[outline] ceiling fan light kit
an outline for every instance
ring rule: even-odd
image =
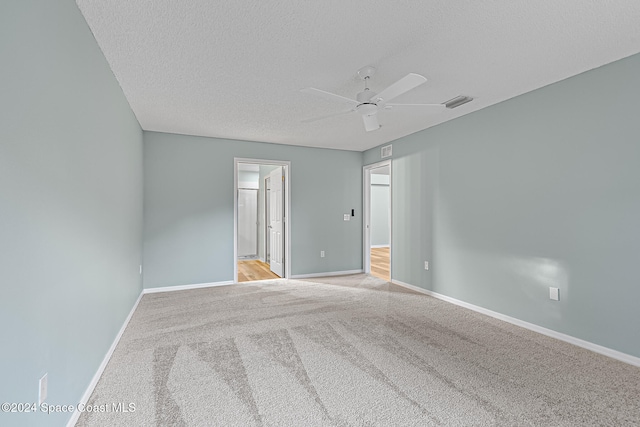
[[[419,74],[411,73],[392,84],[378,93],[371,91],[368,86],[368,82],[376,72],[376,68],[372,66],[365,66],[357,71],[357,75],[364,81],[365,89],[356,95],[356,99],[352,99],[318,89],[309,87],[301,90],[302,92],[312,94],[329,100],[349,104],[350,110],[319,117],[303,120],[303,122],[311,122],[336,116],[349,114],[355,112],[360,113],[366,131],[373,131],[380,128],[377,115],[379,110],[399,107],[414,109],[418,108],[428,111],[440,111],[446,108],[454,108],[473,99],[469,97],[457,97],[449,101],[453,106],[449,107],[448,103],[442,104],[402,104],[388,103],[393,99],[425,83],[427,79]]]

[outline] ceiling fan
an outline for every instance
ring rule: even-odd
[[[375,73],[376,69],[371,66],[365,66],[357,72],[358,76],[364,81],[365,87],[363,91],[357,94],[356,99],[352,99],[318,89],[309,87],[301,90],[301,92],[312,94],[332,101],[336,101],[347,104],[350,108],[349,110],[336,113],[324,116],[303,120],[303,122],[312,122],[332,117],[344,115],[352,113],[359,113],[362,117],[364,125],[366,131],[373,131],[380,128],[377,113],[382,109],[388,109],[397,107],[420,108],[429,111],[439,111],[449,107],[447,103],[443,104],[402,104],[390,103],[391,100],[402,94],[411,90],[427,81],[426,78],[418,74],[411,73],[400,79],[377,94],[369,89],[368,82]]]

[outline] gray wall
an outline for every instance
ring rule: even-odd
[[[258,182],[259,184],[259,172],[247,171],[238,171],[238,188],[245,188],[258,189],[259,187]]]
[[[47,402],[53,404],[77,404],[87,387],[142,289],[140,277],[142,220],[142,132],[100,50],[73,0],[47,1],[20,0],[0,2],[0,195],[0,324],[4,326],[0,355],[0,402],[37,402],[39,378],[48,371],[49,390]],[[72,414],[2,414],[0,425],[63,425]]]
[[[636,356],[640,356],[640,290],[637,267],[640,256],[640,103],[640,56],[636,55],[401,139],[393,143],[393,278]],[[548,286],[561,287],[561,301],[549,301]],[[365,152],[365,165],[379,160],[379,148]],[[423,260],[431,260],[431,271],[423,270]]]
[[[159,133],[145,132],[144,167],[145,202],[144,223],[144,288],[216,282],[233,280],[233,179],[234,157],[291,161],[291,203],[292,275],[362,269],[362,153]],[[357,216],[348,222],[343,221],[343,213],[350,212],[352,208],[356,209]],[[326,250],[326,258],[320,258],[320,250]]]

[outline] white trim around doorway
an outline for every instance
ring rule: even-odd
[[[233,283],[238,283],[238,257],[237,253],[238,245],[237,237],[238,227],[237,221],[238,217],[238,164],[243,163],[263,165],[283,166],[285,179],[285,206],[284,211],[285,225],[285,261],[284,278],[291,278],[291,220],[290,211],[291,201],[290,182],[291,161],[285,161],[261,159],[243,158],[234,158],[234,250],[234,278]]]
[[[363,166],[363,211],[364,215],[363,220],[363,270],[366,274],[370,274],[371,270],[371,255],[370,250],[371,246],[370,241],[371,203],[371,170],[386,166],[389,166],[389,184],[390,204],[389,227],[389,238],[390,258],[389,262],[390,278],[393,279],[393,266],[391,261],[392,245],[392,237],[393,233],[392,226],[392,217],[393,213],[392,204],[392,161],[389,159],[372,164]]]

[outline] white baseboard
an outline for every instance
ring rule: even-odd
[[[109,361],[114,351],[137,307],[144,293],[145,292],[141,292],[133,306],[109,349],[106,354],[82,397],[78,403],[76,409],[67,423],[67,427],[74,427],[80,416],[82,414],[77,408],[81,404],[86,405]]]
[[[512,324],[556,339],[575,345],[632,365],[640,367],[640,358],[587,341],[562,333],[549,329],[481,307],[413,285],[396,280],[392,280],[392,283],[433,297],[480,313]]]
[[[231,285],[235,283],[232,281],[223,281],[219,282],[215,282],[196,284],[184,285],[159,287],[149,288],[143,289],[143,293],[145,294],[186,290],[203,288],[210,287],[222,286]]]
[[[307,274],[291,275],[290,278],[293,279],[311,278],[320,277],[337,276],[357,274],[365,272],[361,269],[357,270],[337,271],[331,272],[315,273]]]
[[[372,245],[369,247],[374,248],[388,248],[391,246],[388,244],[384,244],[382,245]]]

